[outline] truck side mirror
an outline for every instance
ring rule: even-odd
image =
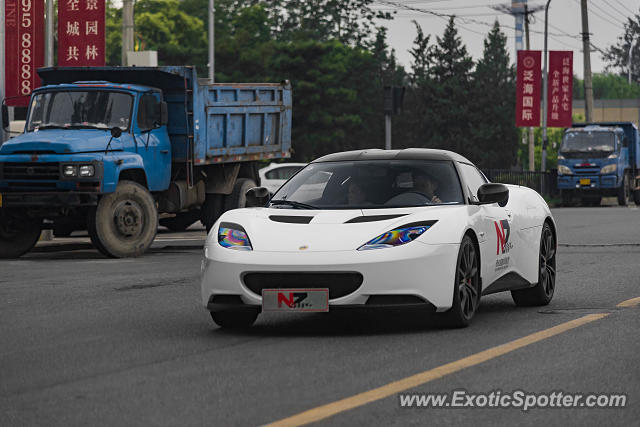
[[[622,143],[623,147],[628,147],[629,145],[629,140],[626,136],[624,137],[623,138]]]
[[[502,208],[507,204],[509,196],[509,192],[508,187],[502,184],[494,183],[488,183],[483,185],[478,189],[477,194],[478,199],[481,204],[485,204],[498,203]]]
[[[2,119],[1,117],[2,122],[1,124],[3,129],[7,129],[9,126],[9,120],[8,107],[6,104],[2,104]]]
[[[160,125],[165,127],[168,123],[168,106],[166,101],[162,101],[160,104]]]
[[[246,207],[265,207],[269,201],[269,192],[267,188],[263,187],[253,187],[246,192]]]

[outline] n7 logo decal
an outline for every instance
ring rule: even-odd
[[[506,253],[513,247],[513,243],[509,242],[510,232],[510,226],[508,220],[500,220],[500,222],[494,221],[494,225],[496,230],[497,238],[497,250],[496,254],[498,255]]]
[[[294,293],[290,292],[288,294],[288,299],[284,292],[278,292],[277,297],[278,307],[281,308],[283,303],[290,308],[299,308],[304,307],[309,305],[302,303],[307,297],[309,293],[303,292],[298,292]]]

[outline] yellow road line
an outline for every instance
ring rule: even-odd
[[[633,307],[639,305],[640,305],[640,297],[636,297],[628,300],[626,300],[618,304],[617,303],[617,307],[625,308],[629,307]]]
[[[311,409],[267,425],[269,427],[299,426],[319,421],[332,416],[416,387],[464,369],[473,366],[567,331],[608,316],[608,313],[595,313],[526,336],[455,361],[391,383],[350,397]]]

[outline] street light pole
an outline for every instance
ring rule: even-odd
[[[54,66],[54,57],[53,59],[54,50],[54,0],[46,0],[46,12],[45,45],[45,66],[50,67]]]
[[[548,46],[548,11],[551,0],[547,0],[545,8],[544,40],[544,50],[543,54],[544,58],[543,75],[543,130],[542,128],[543,136],[542,154],[541,163],[541,171],[546,172],[546,161],[548,140],[547,131],[547,105],[548,101],[547,96],[548,83],[547,68]]]
[[[633,38],[630,42],[630,45],[628,55],[628,83],[630,86],[632,79],[632,62],[633,48],[636,43],[637,45],[637,38],[635,44],[633,40]]]

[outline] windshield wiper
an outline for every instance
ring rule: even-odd
[[[271,200],[270,203],[272,205],[286,205],[301,209],[318,209],[317,207],[307,204],[295,201],[280,199],[278,200]]]

